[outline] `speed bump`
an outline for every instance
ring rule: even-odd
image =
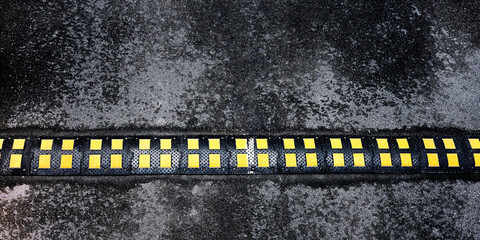
[[[128,138],[114,137],[111,138],[107,137],[95,137],[93,138],[85,138],[81,139],[81,143],[84,157],[81,163],[81,171],[82,175],[129,175],[131,172],[131,154],[129,150],[132,140]]]
[[[322,142],[325,147],[326,155],[325,164],[326,162],[326,171],[334,173],[365,173],[372,172],[372,157],[371,144],[368,138],[360,136],[348,136],[339,137],[333,136],[331,137],[322,138]]]
[[[312,135],[292,135],[278,136],[258,135],[254,136],[242,135],[225,136],[221,135],[153,136],[122,137],[108,136],[76,137],[33,136],[0,136],[0,175],[100,175],[217,174],[284,174],[331,173],[424,173],[429,174],[442,173],[480,173],[480,136],[444,135],[420,135],[379,135],[373,136],[351,135],[332,136]]]
[[[31,149],[30,144],[30,139],[27,137],[0,137],[0,171],[2,175],[29,175],[29,168],[31,163],[30,154],[29,150]]]
[[[180,139],[179,145],[182,150],[179,171],[183,174],[229,174],[229,155],[226,149],[226,138],[223,136],[185,136]]]
[[[270,174],[277,173],[278,164],[278,155],[276,151],[276,141],[273,137],[266,136],[246,137],[240,136],[238,137],[231,137],[227,138],[227,149],[231,157],[229,161],[230,173],[235,174]]]
[[[31,161],[31,168],[30,170],[32,175],[79,175],[81,166],[82,155],[80,147],[80,141],[78,138],[66,139],[42,137],[40,138],[32,139],[33,153],[33,158]]]
[[[420,138],[418,146],[420,149],[420,165],[422,169],[422,172],[429,173],[453,173],[474,172],[478,171],[474,161],[474,155],[471,153],[476,151],[472,147],[472,143],[471,139],[452,136],[429,136]],[[473,147],[475,147],[475,142],[473,139]]]
[[[132,153],[131,165],[132,169],[132,174],[144,175],[165,174],[179,174],[181,152],[178,148],[178,137],[167,136],[161,137],[152,137],[146,136],[144,137],[139,137],[129,140],[129,146]]]
[[[413,138],[401,136],[396,137],[382,136],[372,138],[373,142],[371,147],[373,155],[373,164],[374,172],[381,173],[411,173],[420,172],[420,167],[419,156],[417,148],[417,142]]]
[[[305,136],[301,137],[295,136],[278,137],[276,145],[278,149],[279,155],[278,159],[280,168],[279,167],[279,172],[284,173],[319,173],[325,171],[324,156],[321,148],[322,144],[319,142],[319,138],[314,136]]]

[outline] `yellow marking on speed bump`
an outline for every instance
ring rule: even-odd
[[[111,144],[111,149],[114,150],[122,150],[123,148],[123,139],[112,139]]]
[[[363,147],[362,142],[360,138],[351,138],[350,140],[352,148],[353,149],[362,149]]]
[[[303,139],[304,143],[305,149],[315,149],[316,147],[316,146],[315,142],[313,138],[305,138]]]
[[[187,148],[190,150],[195,150],[199,149],[199,139],[187,139]]]
[[[102,148],[102,139],[92,139],[90,143],[90,150],[101,150]]]
[[[286,167],[297,167],[296,154],[294,153],[288,153],[286,154],[285,155],[286,163]]]
[[[70,139],[64,139],[62,142],[62,150],[73,150],[74,148],[74,140]]]
[[[471,148],[472,149],[480,149],[480,139],[476,138],[478,139],[474,139],[470,138],[469,141]],[[0,150],[1,148],[1,142],[0,144]]]
[[[188,154],[188,168],[199,168],[199,154]]]
[[[336,167],[344,167],[345,165],[344,158],[344,154],[342,153],[333,153],[333,166]]]
[[[212,168],[219,168],[221,167],[220,154],[209,154],[209,167]]]
[[[60,166],[61,169],[70,169],[72,168],[73,156],[74,155],[61,155],[61,159]]]
[[[400,139],[395,139],[397,140],[398,148],[401,149],[409,149],[409,144],[407,139],[405,138],[398,138]]]
[[[317,154],[315,153],[306,153],[306,166],[309,167],[318,167]]]
[[[384,138],[377,138],[376,141],[377,141],[378,149],[389,149],[389,147],[388,140]]]
[[[160,149],[163,150],[171,150],[172,146],[172,140],[170,139],[160,139]]]
[[[438,154],[434,153],[428,153],[427,156],[428,162],[428,166],[431,167],[439,167],[439,163]]]
[[[51,156],[52,155],[40,155],[39,158],[39,164],[38,168],[41,169],[46,169],[50,168]]]
[[[256,141],[257,149],[268,149],[268,140],[266,139],[258,139],[257,137]]]
[[[445,149],[456,149],[455,145],[454,140],[450,138],[445,138],[447,139],[442,139],[445,147]]]
[[[160,168],[171,168],[171,162],[172,162],[171,158],[171,154],[161,154],[160,157]]]
[[[52,150],[53,143],[53,139],[42,139],[41,142],[40,150]]]
[[[219,150],[220,148],[220,139],[208,139],[209,143],[209,149],[214,150]]]
[[[89,158],[89,168],[92,169],[100,169],[101,163],[101,155],[90,155]]]
[[[284,145],[284,149],[295,149],[295,143],[294,139],[290,138],[284,138],[283,141]]]
[[[248,159],[247,154],[238,154],[236,155],[237,159],[237,167],[240,168],[244,168],[249,166],[248,163]]]
[[[10,159],[9,169],[10,168],[21,168],[22,154],[11,154]]]
[[[258,154],[258,167],[269,167],[269,158],[268,154]]]
[[[235,139],[236,147],[236,149],[247,149],[247,139]]]
[[[12,149],[19,150],[20,150],[24,149],[25,141],[25,139],[14,139]]]
[[[317,154],[315,153],[307,153],[306,152],[305,157],[307,160],[307,167],[318,167]]]
[[[423,138],[423,142],[425,147],[425,149],[436,149],[435,143],[433,139],[431,138]]]
[[[458,155],[456,153],[448,153],[447,156],[448,163],[448,167],[461,167],[459,166],[459,162]]]
[[[110,168],[114,169],[117,168],[122,168],[122,155],[120,154],[112,154],[111,157],[111,163]]]
[[[384,167],[392,167],[391,154],[389,153],[380,153],[381,166]]]
[[[0,149],[2,149],[4,141],[4,139],[0,139]]]
[[[480,153],[474,153],[474,157],[475,167],[480,167]]]
[[[357,167],[365,167],[365,161],[364,154],[362,153],[353,153],[354,166]]]
[[[411,167],[413,166],[412,161],[411,154],[409,153],[400,153],[401,165],[403,167]]]
[[[139,168],[150,168],[151,156],[150,154],[140,154],[139,157]]]
[[[151,140],[149,139],[139,139],[139,149],[142,150],[149,150],[151,147]]]
[[[342,142],[340,138],[330,138],[331,148],[334,149],[340,149],[344,148],[342,146]]]

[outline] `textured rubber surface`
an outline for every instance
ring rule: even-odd
[[[281,137],[261,136],[200,136],[164,136],[128,137],[123,138],[113,137],[71,137],[67,138],[37,137],[0,137],[0,163],[2,175],[120,175],[161,174],[262,174],[289,173],[467,173],[478,172],[480,165],[480,137],[456,136],[374,136],[285,136]]]

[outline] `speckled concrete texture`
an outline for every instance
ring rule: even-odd
[[[480,117],[477,105],[480,94],[479,1],[305,1],[147,1],[65,0],[56,2],[38,1],[9,1],[2,4],[2,33],[0,37],[1,78],[4,84],[0,91],[0,128],[32,127],[74,129],[98,129],[123,127],[242,132],[275,131],[290,129],[333,129],[355,131],[417,127],[479,129]]]
[[[0,130],[13,132],[43,129],[79,131],[104,130],[252,133],[309,132],[358,132],[425,129],[479,131],[480,124],[480,1],[432,0],[381,1],[335,0],[316,1],[300,0],[260,1],[152,0],[84,0],[34,1],[21,0],[0,2]],[[412,179],[398,176],[307,175],[303,177],[289,176],[146,177],[133,180],[129,177],[81,178],[0,178],[0,239],[480,239],[480,215],[477,204],[480,200],[478,179],[420,177]]]
[[[0,204],[4,207],[0,214],[1,238],[72,239],[270,239],[478,239],[480,215],[477,205],[480,200],[480,184],[469,180],[456,180],[440,181],[436,180],[370,181],[355,181],[355,177],[350,177],[348,182],[340,184],[334,179],[324,178],[298,179],[294,176],[288,176],[259,179],[252,177],[202,177],[157,179],[141,182],[107,182],[100,180],[85,182],[80,181],[50,182],[21,183],[15,186],[3,186],[0,195]],[[237,180],[242,184],[234,184]]]

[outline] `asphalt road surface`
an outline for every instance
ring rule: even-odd
[[[95,0],[30,1],[23,0],[0,2],[0,128],[2,132],[58,131],[89,132],[95,130],[184,133],[201,132],[235,134],[278,133],[360,133],[379,131],[442,131],[479,132],[480,121],[480,1],[429,0],[393,1],[182,1],[117,1]],[[0,183],[0,239],[129,239],[316,239],[480,239],[480,182],[473,176],[338,175],[279,175],[267,176],[76,177],[70,178],[24,177],[2,177]]]

